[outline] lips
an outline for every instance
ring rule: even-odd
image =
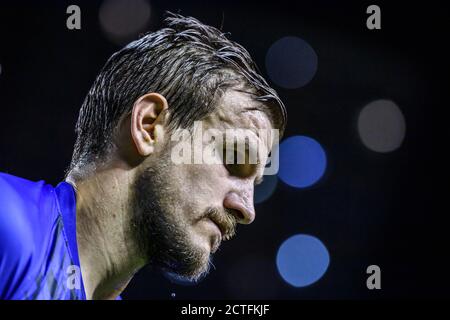
[[[221,241],[223,240],[225,241],[231,239],[235,235],[237,220],[229,208],[209,208],[202,217],[200,217],[198,221],[202,220],[211,222],[215,227],[220,235]]]
[[[229,221],[221,216],[217,215],[211,215],[209,218],[218,228],[220,231],[222,240],[226,241],[230,239],[234,236],[235,232],[235,223]]]
[[[222,238],[224,238],[226,234],[226,231],[225,226],[218,221],[216,220],[218,219],[210,218],[210,220],[213,224],[217,225],[216,226],[220,231]]]

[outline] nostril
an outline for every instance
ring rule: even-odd
[[[251,224],[254,219],[255,215],[253,206],[248,206],[244,198],[239,196],[235,193],[231,192],[225,198],[223,204],[224,208],[232,210],[234,216],[235,216],[239,223],[244,224]]]
[[[238,222],[242,222],[245,218],[245,216],[240,210],[228,208],[226,209],[229,214],[235,217]]]

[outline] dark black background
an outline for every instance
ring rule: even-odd
[[[149,31],[160,27],[165,9],[193,16],[208,24],[219,26],[231,33],[230,37],[248,49],[265,75],[264,61],[267,50],[274,41],[286,35],[300,36],[314,48],[319,58],[318,71],[311,83],[300,89],[286,91],[273,84],[287,105],[289,121],[285,136],[301,134],[315,137],[326,148],[329,164],[327,173],[317,186],[304,190],[293,189],[280,181],[274,196],[257,207],[257,218],[251,226],[240,228],[236,239],[223,245],[214,260],[216,268],[201,284],[188,287],[174,284],[150,270],[144,270],[137,275],[123,294],[123,298],[202,299],[252,298],[259,299],[295,299],[437,297],[447,296],[447,254],[444,218],[448,213],[446,207],[438,207],[437,202],[445,203],[445,161],[438,160],[436,150],[447,150],[445,127],[439,133],[438,119],[445,121],[444,111],[448,106],[447,55],[444,49],[449,38],[445,31],[447,16],[441,2],[398,2],[394,4],[375,2],[307,1],[195,1],[151,0],[152,18]],[[101,31],[98,20],[99,1],[54,1],[2,1],[0,5],[0,140],[0,170],[32,180],[43,179],[54,185],[61,180],[70,161],[74,138],[74,127],[80,106],[97,73],[110,55],[120,47],[108,41]],[[315,235],[325,243],[331,255],[330,268],[321,280],[307,288],[294,288],[283,282],[276,269],[275,258],[278,247],[287,237],[297,232]],[[356,120],[359,109],[375,99],[391,99],[399,105],[406,119],[406,137],[400,149],[388,154],[373,153],[362,145],[357,135]],[[366,287],[366,267],[373,263],[382,268],[382,291],[369,291]],[[66,27],[66,7],[71,4],[80,5],[82,12],[82,30],[70,32]],[[382,9],[382,30],[371,31],[366,28],[366,7],[377,3]]]

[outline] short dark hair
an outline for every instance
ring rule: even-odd
[[[223,91],[238,82],[243,82],[253,92],[255,99],[261,101],[267,106],[276,127],[284,132],[286,121],[286,110],[275,90],[270,87],[262,76],[249,54],[242,46],[226,38],[225,34],[213,27],[205,25],[194,18],[168,13],[165,21],[166,27],[155,32],[149,33],[130,43],[110,57],[98,75],[86,97],[80,111],[76,127],[76,140],[71,164],[69,171],[102,158],[112,145],[111,137],[120,120],[123,116],[131,113],[133,104],[139,97],[151,92],[157,92],[165,96],[169,104],[170,116],[169,122],[171,126],[191,127],[194,121],[202,119],[216,108],[215,101]]]

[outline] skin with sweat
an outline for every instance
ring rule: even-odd
[[[77,198],[77,239],[84,287],[88,299],[114,299],[120,294],[137,271],[148,264],[174,276],[192,280],[198,279],[208,272],[211,255],[219,248],[220,242],[233,236],[236,223],[249,224],[255,219],[253,196],[255,182],[261,178],[267,158],[263,158],[258,164],[239,164],[231,168],[223,164],[176,164],[171,161],[170,153],[172,147],[168,122],[171,110],[164,97],[156,93],[149,93],[135,101],[132,113],[122,119],[115,134],[114,149],[102,163],[97,164],[95,169],[76,179],[70,176],[66,180],[75,186]],[[253,100],[250,94],[229,88],[219,100],[217,109],[202,120],[203,130],[211,128],[222,130],[240,128],[250,129],[254,131],[253,139],[262,143],[270,151],[270,140],[265,136],[259,137],[256,133],[258,129],[272,129],[272,124],[266,113],[260,108],[260,102]]]

